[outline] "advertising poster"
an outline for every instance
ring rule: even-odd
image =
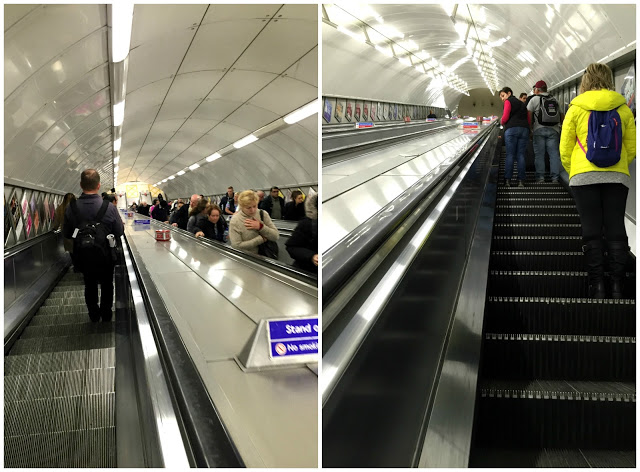
[[[55,208],[53,203],[51,201],[50,206],[50,211],[51,219],[53,219],[55,214]]]
[[[39,213],[37,209],[35,212],[34,219],[34,224],[36,234],[38,232],[40,219],[39,218]]]
[[[564,109],[565,115],[567,111],[569,106],[570,101],[569,98],[569,90],[567,89],[565,89],[564,94],[564,103],[565,103],[564,107],[565,107]]]
[[[26,199],[27,198],[25,198],[22,203],[22,213],[25,214],[27,213],[28,203]]]
[[[353,115],[354,101],[350,100],[347,100],[346,108],[345,117],[348,122],[352,122]]]
[[[32,219],[30,213],[27,217],[27,223],[26,227],[27,237],[30,236],[32,224]]]
[[[396,104],[394,104],[393,119],[393,120],[397,120],[398,118],[398,105]]]
[[[126,195],[128,199],[137,199],[139,196],[138,188],[137,185],[127,185],[126,188]]]
[[[376,121],[376,117],[377,115],[376,110],[377,112],[377,106],[375,102],[374,102],[372,103],[371,104],[370,117],[371,121]]]
[[[44,210],[46,220],[50,220],[51,218],[49,211],[49,208],[48,197],[45,196],[44,201]]]
[[[620,92],[625,98],[627,106],[629,107],[635,116],[636,111],[635,106],[635,66],[632,64],[629,70],[624,79]]]
[[[330,123],[331,119],[332,111],[332,107],[333,109],[331,102],[328,98],[325,98],[324,103],[323,116],[323,120],[324,118],[325,122]]]
[[[355,105],[354,118],[356,122],[359,121],[361,121],[362,102],[361,101],[357,101]]]
[[[378,102],[377,109],[377,114],[378,120],[384,120],[384,108],[382,103],[380,102]]]
[[[369,117],[369,113],[370,103],[368,102],[364,102],[363,109],[362,121],[368,121]]]
[[[341,123],[342,121],[343,116],[344,112],[344,101],[338,99],[336,104],[334,117],[338,123]]]

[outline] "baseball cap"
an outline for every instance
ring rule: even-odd
[[[537,82],[536,83],[533,87],[534,88],[543,88],[547,87],[547,83],[541,80]]]

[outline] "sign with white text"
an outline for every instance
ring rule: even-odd
[[[311,317],[309,318],[298,318],[274,320],[268,320],[268,329],[267,329],[269,348],[269,354],[272,359],[288,356],[294,356],[318,354],[318,317]]]

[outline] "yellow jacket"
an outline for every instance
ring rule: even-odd
[[[597,91],[587,91],[574,98],[563,122],[560,143],[560,153],[562,164],[568,173],[570,178],[577,174],[594,171],[619,172],[629,175],[628,165],[633,161],[636,155],[636,129],[633,114],[625,102],[625,98],[617,92],[602,89]],[[619,162],[612,166],[604,168],[598,167],[587,160],[586,155],[578,143],[576,136],[580,139],[581,144],[586,147],[589,114],[591,110],[602,111],[607,111],[616,108],[621,119],[622,131],[622,143],[621,158]]]

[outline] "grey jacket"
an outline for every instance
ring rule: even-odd
[[[258,246],[264,242],[263,236],[269,240],[274,241],[278,240],[279,234],[269,215],[266,211],[262,211],[262,222],[264,225],[260,231],[246,228],[244,224],[245,220],[251,218],[260,221],[260,210],[256,210],[255,217],[250,217],[245,214],[241,207],[233,216],[229,225],[229,237],[232,247],[241,249],[254,254],[259,254]]]

